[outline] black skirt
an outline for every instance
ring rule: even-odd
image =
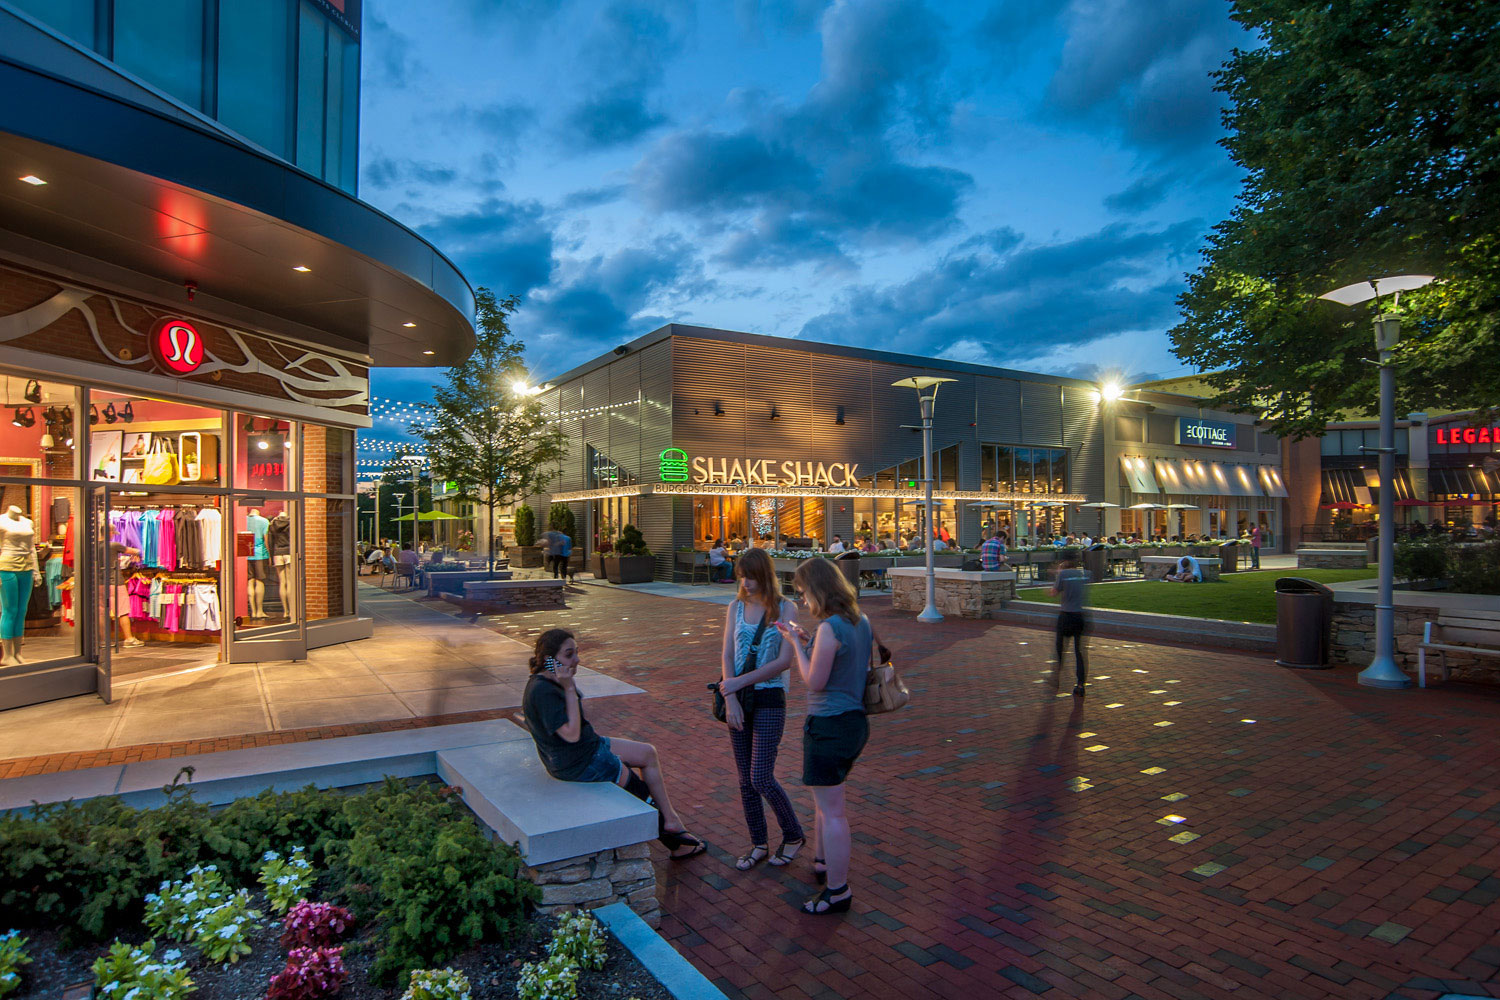
[[[844,782],[866,744],[869,733],[868,719],[863,711],[856,710],[829,716],[810,715],[805,719],[803,738],[804,764],[802,780],[804,785],[816,787],[838,786]]]

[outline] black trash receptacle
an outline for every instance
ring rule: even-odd
[[[1301,578],[1278,578],[1275,585],[1277,612],[1277,665],[1287,667],[1321,669],[1329,665],[1329,631],[1332,615],[1332,590],[1318,582]]]

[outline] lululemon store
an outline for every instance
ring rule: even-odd
[[[155,672],[305,657],[308,649],[370,636],[372,623],[355,602],[355,432],[367,426],[371,366],[454,364],[473,349],[473,294],[459,272],[423,239],[353,196],[358,23],[330,16],[321,5],[271,2],[240,7],[176,4],[219,19],[188,30],[145,5],[99,4],[98,17],[72,18],[85,3],[0,8],[0,220],[0,709],[93,692],[108,702],[118,681]],[[162,32],[162,46],[140,48],[150,31]]]
[[[656,576],[664,580],[680,571],[676,554],[704,549],[715,539],[796,551],[873,543],[876,548],[918,547],[930,532],[951,548],[978,546],[982,527],[994,525],[1022,544],[1094,522],[1094,511],[1078,511],[1078,505],[1103,494],[1105,461],[1100,392],[1093,382],[858,348],[673,324],[552,379],[537,396],[566,437],[569,449],[549,493],[529,499],[543,514],[553,501],[573,507],[578,537],[591,552],[612,544],[625,524],[635,524],[656,557]],[[929,529],[923,522],[922,432],[916,390],[892,384],[914,376],[946,379],[937,388],[932,437],[934,505]]]

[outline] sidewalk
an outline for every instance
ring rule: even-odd
[[[530,647],[402,596],[367,585],[360,588],[360,610],[375,619],[374,635],[368,639],[310,651],[306,661],[218,665],[117,683],[111,705],[92,694],[4,712],[0,731],[0,777],[100,762],[112,753],[167,755],[166,747],[180,753],[258,745],[269,737],[345,735],[408,726],[420,720],[464,720],[497,716],[518,707],[527,676]],[[633,693],[639,689],[592,673],[587,682],[591,696]]]

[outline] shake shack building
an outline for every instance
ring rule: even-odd
[[[1070,527],[1078,503],[1102,497],[1105,464],[1099,390],[1092,382],[879,351],[674,324],[655,331],[554,379],[539,397],[565,434],[569,447],[551,494],[531,499],[543,517],[549,502],[566,502],[574,509],[580,543],[590,549],[628,523],[635,523],[658,558],[657,575],[670,575],[675,550],[703,547],[714,538],[739,538],[769,548],[827,548],[837,534],[847,544],[869,535],[880,545],[922,541],[922,441],[916,392],[892,383],[915,375],[953,379],[938,390],[933,431],[934,528],[964,547],[977,546],[983,523],[1001,524],[1016,542]],[[1080,527],[1094,525],[1094,511],[1083,511]]]

